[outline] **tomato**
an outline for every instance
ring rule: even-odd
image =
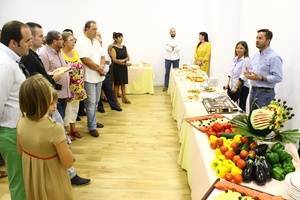
[[[250,150],[248,154],[248,158],[249,157],[253,159],[255,159],[256,155],[255,151],[254,150]]]
[[[235,153],[235,152],[231,150],[227,150],[229,151],[226,151],[224,155],[225,155],[226,159],[230,160],[234,157]]]
[[[219,122],[217,122],[212,125],[212,129],[216,132],[218,132],[222,131],[223,127],[222,126]]]
[[[254,150],[254,149],[257,145],[257,143],[256,142],[252,142],[250,145],[250,149],[253,150]]]
[[[243,178],[241,174],[235,174],[237,175],[233,175],[233,179],[234,183],[237,183],[238,184],[242,182],[243,180]]]
[[[217,147],[217,143],[216,142],[212,142],[210,145],[210,146],[212,149],[216,149]]]
[[[235,155],[232,160],[235,164],[238,160],[240,160],[241,159],[239,155]]]
[[[231,145],[232,149],[236,152],[238,149],[238,144],[235,142],[234,141]]]
[[[240,157],[243,159],[247,157],[248,155],[248,151],[244,150],[243,149],[240,153]]]
[[[247,144],[249,140],[248,139],[248,138],[244,136],[245,137],[241,137],[241,142],[245,144]]]
[[[221,146],[220,151],[224,154],[226,154],[224,153],[228,151],[228,148],[225,146]]]
[[[240,169],[244,169],[246,166],[246,162],[242,159],[238,159],[240,160],[237,160],[236,164]]]
[[[216,141],[218,147],[224,146],[223,145],[223,140],[220,138],[219,137]]]
[[[226,179],[224,180],[231,181],[232,181],[233,177],[234,176],[230,173],[226,173],[224,178]]]
[[[227,133],[232,133],[232,130],[228,128],[227,129],[226,128],[224,132]]]

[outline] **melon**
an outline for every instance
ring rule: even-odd
[[[271,126],[273,122],[274,118],[274,113],[272,110],[264,109],[256,109],[251,112],[249,117],[248,120],[248,126],[251,132],[252,133],[261,136],[265,136],[271,132],[272,131]]]

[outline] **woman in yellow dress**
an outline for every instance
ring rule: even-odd
[[[211,48],[211,44],[209,43],[208,34],[205,32],[200,32],[199,35],[199,42],[196,47],[194,57],[194,63],[199,66],[200,66],[200,69],[204,71],[209,75],[210,69]]]

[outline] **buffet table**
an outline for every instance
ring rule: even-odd
[[[142,64],[131,65],[133,66],[128,67],[128,83],[126,86],[126,93],[129,94],[154,94],[154,89],[153,82],[154,76],[153,69],[151,65],[144,63],[140,63]]]
[[[178,160],[178,164],[187,171],[188,183],[191,189],[191,195],[192,199],[197,200],[201,199],[205,193],[214,182],[218,178],[210,165],[214,157],[214,151],[210,148],[207,135],[199,131],[186,122],[184,119],[188,117],[200,116],[208,114],[200,99],[196,101],[190,101],[186,99],[188,87],[191,87],[187,81],[180,76],[175,70],[171,70],[170,75],[170,80],[168,93],[170,94],[172,105],[172,115],[177,124],[179,131],[179,139],[181,146]],[[242,184],[255,189],[261,190],[261,191],[276,195],[284,195],[284,183],[273,179],[264,186],[259,186],[254,183],[242,183]],[[203,92],[201,95],[208,95]],[[297,166],[297,171],[300,169]]]

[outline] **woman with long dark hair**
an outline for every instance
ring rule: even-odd
[[[233,60],[232,65],[230,72],[228,76],[229,77],[227,85],[226,84],[225,89],[227,89],[227,93],[230,98],[234,101],[237,102],[240,108],[245,111],[246,107],[246,103],[249,91],[249,87],[248,80],[244,77],[243,73],[250,64],[248,45],[245,41],[240,41],[236,44],[235,49],[235,56]]]
[[[110,53],[112,60],[113,65],[114,85],[114,90],[116,98],[118,95],[119,89],[121,86],[121,92],[122,102],[126,104],[130,104],[131,102],[126,98],[125,93],[125,84],[128,84],[128,66],[130,66],[130,63],[128,63],[129,59],[130,59],[125,45],[122,45],[123,39],[123,34],[114,32],[113,34],[114,44],[112,48]]]
[[[208,38],[208,34],[205,32],[200,32],[199,35],[199,42],[196,47],[194,57],[194,63],[199,66],[200,66],[200,69],[204,71],[209,75],[210,69],[211,48],[211,45]]]

